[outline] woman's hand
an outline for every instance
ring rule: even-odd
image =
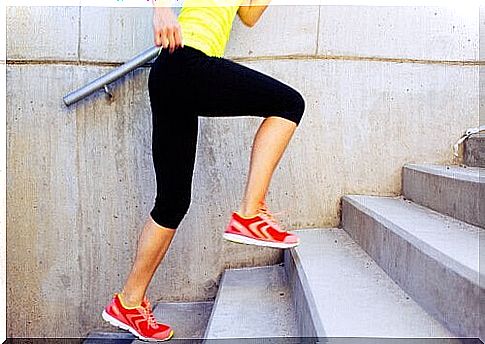
[[[171,54],[175,49],[179,47],[183,47],[181,28],[176,17],[174,13],[170,7],[154,7],[153,17],[153,21],[154,41],[156,46],[161,46],[166,49],[168,47]]]

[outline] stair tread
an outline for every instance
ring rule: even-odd
[[[312,294],[315,309],[321,321],[325,333],[320,335],[328,337],[354,336],[387,337],[437,337],[452,337],[454,336],[437,321],[429,315],[396,284],[377,264],[343,229],[335,228],[326,229],[308,229],[296,231],[301,239],[300,245],[292,250],[291,254],[305,275],[307,292]]]
[[[221,280],[220,287],[206,333],[206,338],[252,338],[297,336],[296,321],[291,300],[284,267],[280,265],[239,269],[229,269],[225,271]]]
[[[360,210],[371,215],[381,223],[403,237],[411,243],[425,250],[429,254],[471,281],[478,283],[479,271],[479,234],[485,231],[481,228],[464,222],[449,216],[440,213],[405,199],[401,196],[395,197],[370,196],[365,195],[346,195],[345,198]]]
[[[412,169],[420,172],[433,174],[438,175],[444,177],[456,179],[464,181],[480,183],[485,183],[485,168],[475,167],[466,167],[459,165],[443,165],[437,164],[428,163],[424,164],[405,164],[404,168]]]

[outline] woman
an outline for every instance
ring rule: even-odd
[[[131,272],[121,293],[115,293],[111,303],[103,310],[103,318],[112,324],[130,331],[141,339],[168,340],[173,334],[171,327],[156,321],[145,293],[154,273],[164,256],[171,242],[176,229],[189,209],[198,130],[198,116],[259,116],[264,118],[256,134],[253,144],[248,178],[243,199],[238,211],[233,212],[223,237],[235,242],[280,248],[292,247],[298,245],[298,236],[280,229],[278,222],[266,207],[265,198],[272,175],[302,117],[305,105],[303,97],[294,89],[266,75],[224,58],[223,55],[236,13],[245,25],[253,27],[267,7],[270,0],[186,0],[177,19],[166,0],[154,0],[153,28],[156,46],[161,46],[161,52],[151,68],[148,82],[153,124],[152,148],[157,185],[156,201],[139,239],[136,258]]]

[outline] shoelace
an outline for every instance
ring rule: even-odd
[[[283,231],[280,226],[277,219],[276,220],[275,215],[281,215],[285,213],[284,211],[274,212],[269,211],[268,207],[266,203],[264,201],[258,210],[260,214],[264,215],[265,219],[279,231]]]
[[[154,328],[158,328],[158,324],[156,320],[153,315],[150,302],[147,300],[145,300],[146,304],[145,308],[144,306],[144,311],[147,318],[150,326]]]

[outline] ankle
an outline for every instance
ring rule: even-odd
[[[256,216],[257,214],[257,212],[252,210],[244,210],[240,209],[238,212],[238,214],[244,217],[248,217],[247,218]]]
[[[128,294],[127,296],[126,292],[123,291],[119,293],[119,298],[121,302],[122,306],[123,306],[126,308],[132,308],[141,306],[141,299],[134,297]]]
[[[243,216],[249,217],[257,215],[259,211],[264,204],[263,200],[259,202],[247,203],[242,202],[244,203],[240,206],[238,213]]]

